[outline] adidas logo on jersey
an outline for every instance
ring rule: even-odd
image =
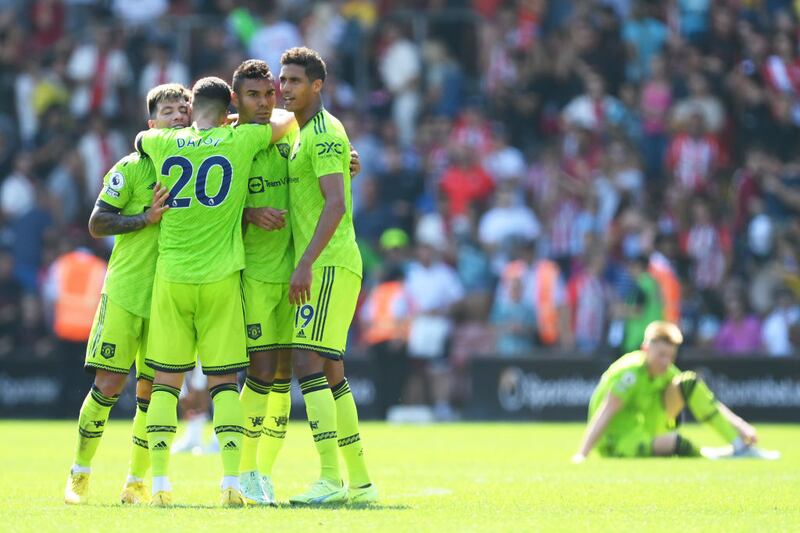
[[[303,329],[302,329],[297,333],[297,337],[300,338],[306,338],[306,336]]]
[[[161,441],[156,444],[153,447],[154,450],[163,450],[168,449],[168,447],[165,441]]]
[[[238,448],[237,444],[233,441],[228,441],[223,448],[223,449],[228,450],[237,450]]]

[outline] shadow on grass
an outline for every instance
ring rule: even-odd
[[[286,510],[291,509],[304,510],[302,509],[325,511],[342,510],[375,511],[404,510],[409,510],[414,507],[403,504],[349,504],[345,503],[337,504],[328,504],[316,506],[291,504],[287,502],[280,502],[276,508]]]
[[[89,507],[123,509],[150,509],[154,510],[197,509],[216,510],[229,509],[233,511],[249,511],[258,510],[264,512],[268,512],[271,510],[306,510],[323,511],[346,510],[369,511],[386,511],[409,510],[414,507],[403,504],[329,504],[317,506],[296,505],[281,502],[276,507],[266,506],[258,506],[252,505],[242,508],[224,508],[220,505],[206,504],[183,504],[179,503],[164,507],[156,507],[148,505],[138,505],[134,506],[119,504],[94,504]]]

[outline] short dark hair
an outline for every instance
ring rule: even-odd
[[[255,59],[248,59],[240,64],[233,73],[232,82],[233,91],[238,93],[243,81],[248,79],[255,80],[272,80],[273,76],[266,62]]]
[[[198,80],[194,85],[192,91],[192,97],[193,105],[195,109],[212,106],[227,109],[230,103],[231,97],[231,90],[229,85],[223,80],[217,77],[206,77]]]
[[[288,65],[292,64],[302,66],[306,75],[312,82],[318,79],[324,82],[327,74],[326,65],[319,53],[312,49],[305,47],[295,47],[284,52],[280,59],[281,65]]]
[[[181,84],[173,83],[169,83],[156,86],[148,92],[146,99],[149,114],[151,118],[155,118],[159,104],[167,102],[184,100],[187,104],[191,102],[191,94],[189,90]]]

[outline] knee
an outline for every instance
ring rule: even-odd
[[[127,376],[128,375],[98,371],[95,377],[94,384],[97,389],[104,395],[110,397],[118,395],[122,392]]]
[[[327,380],[331,386],[341,383],[345,378],[343,363],[342,361],[335,361],[331,360],[325,362],[324,371]]]
[[[274,378],[283,380],[291,378],[292,374],[292,359],[290,354],[286,355],[280,354],[277,359],[276,370],[275,368]]]
[[[251,354],[250,359],[250,365],[247,370],[247,376],[258,380],[264,383],[269,383],[275,379],[275,365],[270,356],[264,352],[259,354]]]
[[[137,399],[149,400],[151,398],[152,390],[152,384],[149,380],[140,378],[137,382],[136,391],[136,395]]]
[[[323,371],[323,363],[320,357],[313,353],[305,351],[300,351],[293,353],[293,365],[296,376],[300,378]]]

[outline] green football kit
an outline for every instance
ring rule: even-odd
[[[603,375],[591,398],[589,409],[590,421],[609,393],[622,400],[622,409],[613,417],[596,447],[602,456],[639,457],[652,455],[652,442],[655,437],[673,430],[675,422],[668,419],[663,402],[663,395],[666,388],[680,372],[674,364],[662,376],[650,377],[645,361],[645,351],[635,351],[624,355],[612,364]]]
[[[361,286],[362,262],[354,232],[350,169],[350,143],[342,123],[325,110],[322,109],[301,128],[292,148],[288,166],[289,180],[289,213],[291,221],[295,266],[301,258],[313,236],[325,204],[325,199],[320,188],[319,177],[332,174],[343,174],[346,210],[334,234],[312,267],[311,300],[295,309],[293,347],[306,349],[335,360],[341,359],[345,351],[348,331],[354,314]]]
[[[138,377],[153,381],[153,370],[144,363],[148,335],[151,297],[158,250],[159,226],[152,225],[130,233],[115,236],[115,243],[109,262],[100,303],[96,312],[86,351],[85,367],[91,371],[100,369],[116,373],[127,374],[135,361]],[[97,205],[117,211],[124,216],[138,215],[150,207],[155,183],[155,172],[151,160],[133,152],[116,163],[103,179],[103,187],[97,199]]]
[[[289,282],[294,266],[294,255],[290,218],[286,216],[287,225],[279,230],[267,231],[252,224],[246,227],[244,236],[245,264],[242,281],[244,294],[248,352],[265,351],[290,348],[292,343],[292,322],[295,312],[289,301]],[[295,129],[275,144],[258,153],[250,169],[246,207],[258,208],[267,207],[289,210],[288,157],[297,133]]]
[[[137,149],[152,159],[159,181],[171,191],[167,201],[169,209],[162,217],[158,259],[154,284],[147,361],[153,368],[167,372],[182,372],[193,369],[198,358],[205,374],[229,374],[248,367],[241,293],[241,271],[245,266],[241,219],[247,195],[250,168],[255,155],[269,146],[272,128],[267,125],[248,124],[235,127],[225,126],[201,130],[194,127],[166,130],[151,130],[140,133],[137,139]]]

